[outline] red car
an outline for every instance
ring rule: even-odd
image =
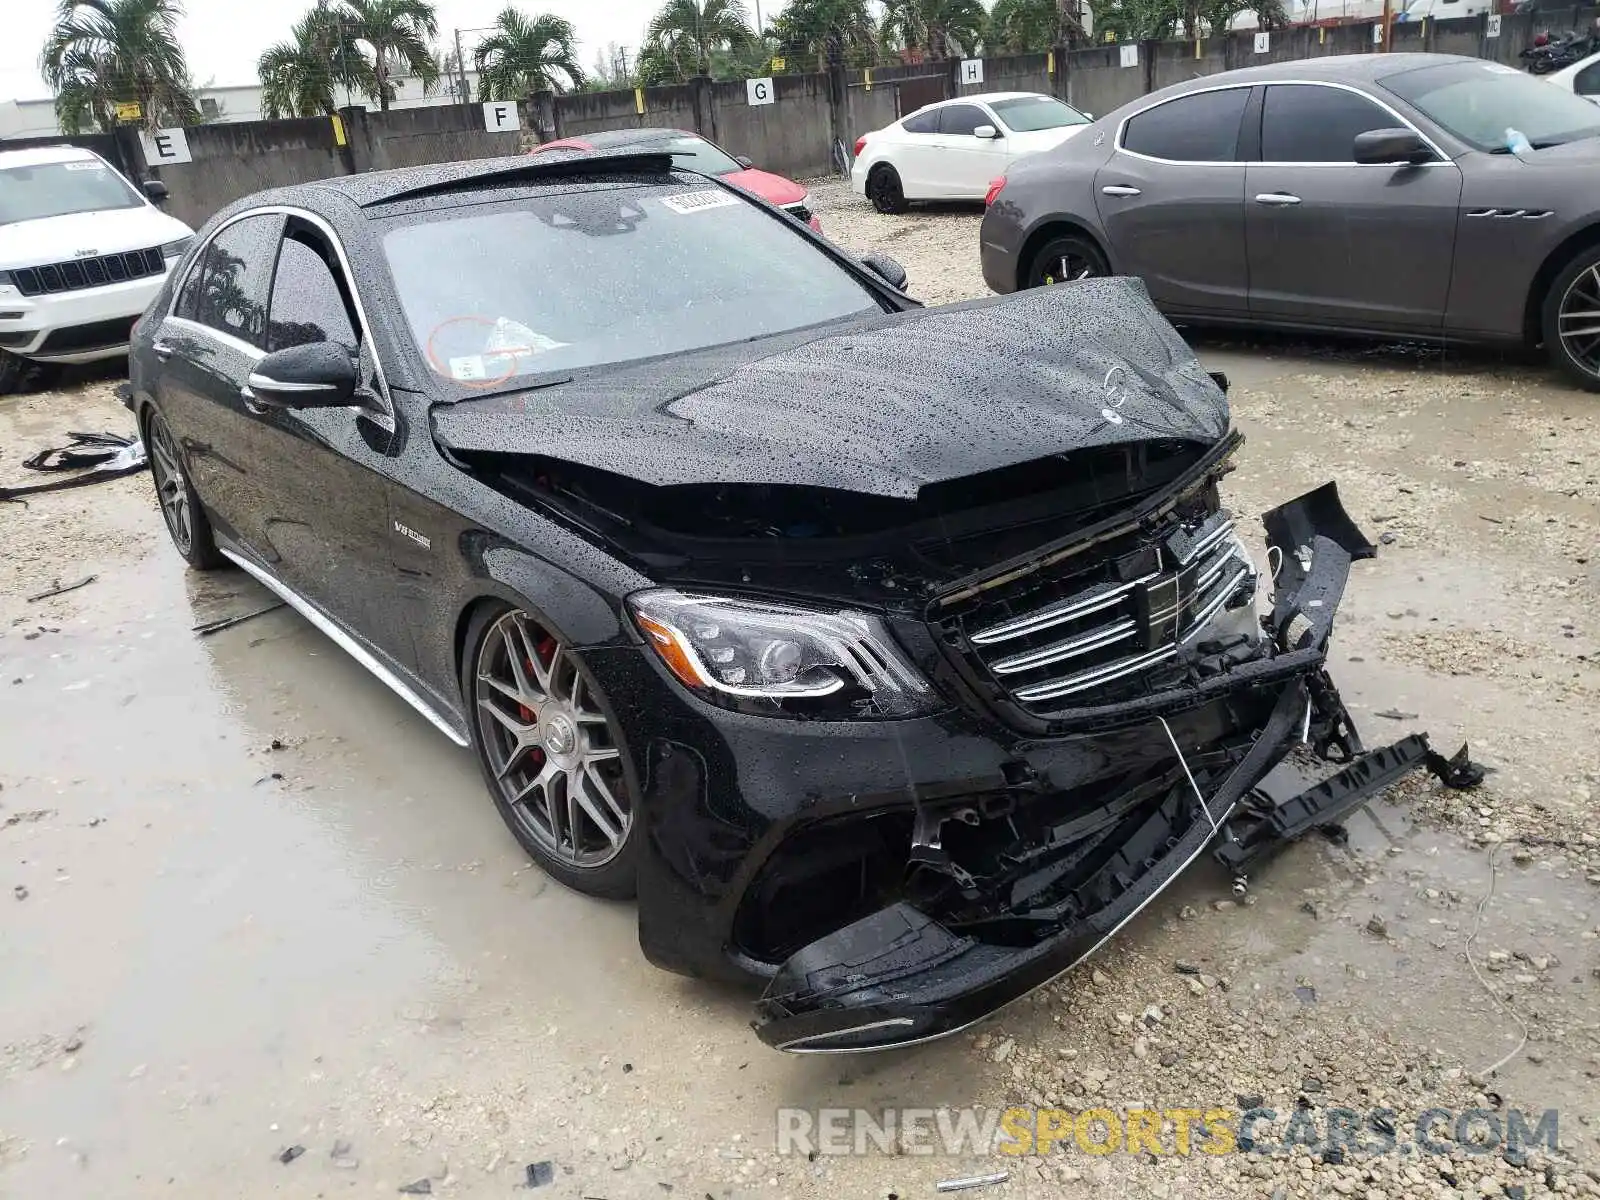
[[[553,141],[536,147],[531,154],[560,150],[590,151],[621,148],[666,150],[676,162],[687,169],[717,176],[785,210],[821,233],[820,223],[807,206],[808,192],[804,186],[783,176],[757,169],[749,158],[731,155],[703,137],[688,131],[660,128],[632,128],[599,132]]]

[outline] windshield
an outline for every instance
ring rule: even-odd
[[[138,207],[145,203],[119,174],[96,158],[0,168],[0,225],[69,214]]]
[[[382,238],[385,254],[414,340],[435,373],[471,387],[492,388],[520,376],[620,362],[734,342],[884,310],[871,291],[802,234],[720,186],[616,184],[552,194],[545,192],[508,203],[462,206],[392,220]]]
[[[990,106],[1010,130],[1016,132],[1031,132],[1089,123],[1089,117],[1057,100],[1046,96],[1029,96],[1020,98],[990,102]]]
[[[1600,115],[1595,106],[1567,91],[1504,65],[1468,62],[1426,67],[1381,79],[1382,86],[1414,106],[1446,130],[1482,151],[1506,151],[1513,130],[1536,149],[1600,135]]]

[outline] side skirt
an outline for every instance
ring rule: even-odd
[[[220,553],[286,602],[457,745],[467,748],[471,744],[466,732],[440,713],[399,676],[381,662],[331,618],[280,580],[232,548],[219,546]]]

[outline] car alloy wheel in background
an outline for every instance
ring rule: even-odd
[[[1549,328],[1547,313],[1546,341],[1559,356],[1558,362],[1584,386],[1592,390],[1600,390],[1600,253],[1589,253],[1558,277],[1551,297],[1555,300],[1554,329]]]
[[[1029,268],[1028,287],[1049,286],[1058,283],[1107,275],[1109,270],[1099,250],[1084,238],[1069,236],[1052,239],[1039,249]]]
[[[555,633],[525,611],[505,609],[481,630],[467,681],[482,764],[501,811],[519,840],[552,875],[578,890],[612,897],[632,894],[632,871],[624,856],[633,824],[632,805],[622,763],[622,751],[598,689],[576,656]]]

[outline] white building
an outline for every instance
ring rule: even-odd
[[[262,120],[260,84],[208,87],[199,90],[196,96],[206,122],[240,122]],[[56,136],[60,134],[52,99],[0,101],[0,139]],[[453,75],[441,78],[432,95],[423,96],[421,83],[413,77],[402,76],[391,78],[398,94],[391,107],[397,109],[456,103],[459,84]],[[335,102],[340,106],[377,107],[371,100],[358,93],[347,95],[344,89],[337,89]],[[466,77],[469,94],[475,98],[478,93],[477,71],[467,70]]]

